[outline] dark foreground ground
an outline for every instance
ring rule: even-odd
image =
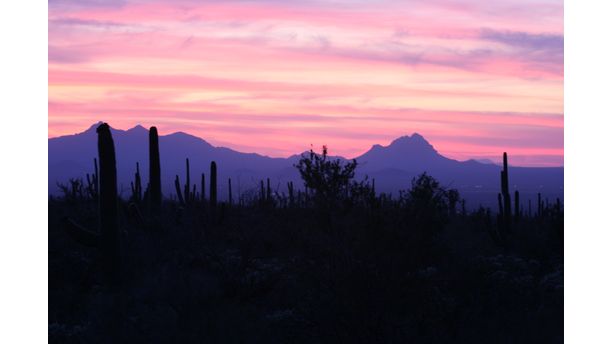
[[[499,228],[496,218],[483,212],[452,216],[442,224],[431,226],[410,217],[400,207],[348,208],[331,213],[323,210],[258,206],[240,208],[219,207],[215,215],[198,203],[184,208],[168,201],[160,214],[143,214],[144,224],[128,215],[127,204],[120,204],[122,237],[121,283],[110,287],[100,272],[98,249],[81,246],[65,233],[61,219],[66,215],[94,230],[98,227],[95,203],[49,199],[49,339],[51,343],[433,343],[561,343],[563,339],[563,246],[562,219],[546,217],[523,219],[513,225],[502,241],[494,234]]]

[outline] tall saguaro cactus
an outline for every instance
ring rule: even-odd
[[[190,167],[189,160],[190,159],[186,158],[186,182],[184,188],[184,199],[186,203],[190,203],[192,197],[190,194]]]
[[[519,221],[521,215],[520,210],[519,191],[517,190],[515,190],[514,208],[514,213],[515,221]]]
[[[161,210],[161,202],[162,198],[161,191],[161,170],[160,165],[159,142],[157,128],[154,126],[149,129],[149,188],[148,193],[151,210],[155,213]]]
[[[503,169],[501,172],[501,192],[503,199],[503,205],[504,223],[509,224],[512,218],[511,201],[509,190],[508,171],[508,163],[507,154],[505,151],[503,154]]]
[[[217,204],[217,166],[215,161],[212,161],[210,165],[210,204],[211,208],[215,208]]]
[[[201,199],[202,203],[204,203],[206,198],[205,196],[206,186],[205,174],[203,172],[201,175]]]
[[[100,213],[100,248],[103,253],[102,258],[105,271],[111,280],[115,282],[119,276],[120,253],[119,246],[118,211],[117,194],[117,183],[116,164],[114,144],[109,125],[104,123],[97,128],[98,138],[98,151],[100,162],[100,195],[99,199]]]
[[[117,180],[115,150],[109,124],[103,123],[96,129],[98,136],[99,174],[99,232],[90,231],[68,218],[64,218],[65,229],[71,237],[81,244],[98,248],[102,272],[110,285],[115,286],[120,282],[121,267],[120,262],[120,238],[118,214]]]

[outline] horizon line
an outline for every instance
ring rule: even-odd
[[[394,141],[403,137],[413,137],[415,134],[420,136],[428,143],[432,146],[436,153],[445,158],[461,162],[475,161],[482,164],[492,164],[498,166],[502,164],[502,159],[500,158],[499,161],[488,158],[479,159],[474,157],[464,160],[462,160],[451,158],[443,154],[436,149],[434,144],[423,135],[416,131],[412,132],[414,133],[399,136],[393,139],[386,145],[375,143],[363,152],[352,158],[348,158],[341,155],[330,155],[330,157],[341,158],[347,160],[356,159],[369,151],[376,146],[389,147]],[[286,156],[273,156],[252,151],[250,152],[242,151],[237,148],[232,148],[227,146],[215,145],[204,138],[181,130],[163,134],[158,130],[160,136],[168,136],[179,133],[185,134],[201,140],[216,148],[226,148],[242,154],[256,154],[265,157],[275,159],[288,159],[294,156],[303,154],[310,151],[310,149],[297,153]],[[61,138],[68,136],[73,136],[85,133],[92,128],[102,123],[109,123],[104,121],[98,121],[82,131],[70,134],[65,134],[48,138],[48,140]],[[148,128],[140,123],[138,123],[127,129],[122,129],[115,127],[110,124],[111,129],[126,132],[136,128],[141,127],[148,132],[151,126]],[[564,165],[536,166],[526,166],[509,164],[509,166],[527,168],[564,168]],[[492,163],[484,163],[483,160],[488,160]],[[311,143],[311,149],[315,146]],[[324,144],[319,147],[328,146]],[[502,156],[503,152],[498,155]]]

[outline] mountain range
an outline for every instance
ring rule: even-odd
[[[389,192],[396,196],[399,190],[410,188],[411,179],[424,171],[440,181],[443,186],[457,188],[465,198],[470,209],[481,205],[495,208],[500,187],[500,167],[492,162],[475,160],[459,161],[442,156],[422,135],[415,134],[399,137],[386,146],[375,144],[365,153],[355,158],[358,163],[356,178],[375,178],[377,192]],[[227,179],[232,178],[234,193],[256,192],[260,180],[270,178],[273,189],[280,193],[287,192],[286,183],[292,180],[296,186],[302,185],[297,169],[293,165],[299,161],[300,153],[286,158],[273,158],[254,153],[244,153],[223,147],[215,147],[201,138],[182,132],[159,136],[163,191],[166,196],[174,194],[174,177],[178,174],[183,184],[185,180],[185,159],[190,158],[191,181],[199,186],[201,173],[205,173],[208,179],[210,161],[217,161],[220,199],[227,198]],[[95,124],[81,133],[48,139],[48,177],[50,194],[59,194],[57,183],[65,183],[71,178],[83,178],[94,169],[93,160],[97,155],[97,140],[96,127],[100,124]],[[140,162],[140,171],[145,185],[148,178],[148,129],[138,125],[128,130],[111,129],[116,150],[119,191],[126,198],[130,193],[130,184],[136,169],[136,162]],[[509,171],[511,192],[519,189],[523,205],[527,210],[527,199],[535,200],[537,192],[550,199],[563,198],[564,167],[515,167],[511,165]],[[508,152],[511,162],[513,152]]]

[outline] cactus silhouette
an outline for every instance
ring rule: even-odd
[[[201,175],[201,201],[204,203],[206,199],[205,193],[206,191],[206,184],[205,175],[203,172]]]
[[[184,200],[186,204],[190,203],[192,198],[190,190],[191,190],[190,179],[190,167],[189,160],[190,159],[186,158],[186,180],[184,188]]]
[[[92,200],[97,201],[98,195],[99,178],[98,177],[98,167],[97,160],[98,159],[94,158],[94,173],[93,173],[90,178],[90,174],[86,174],[86,179],[88,184],[87,189],[87,191]]]
[[[506,151],[503,154],[503,169],[501,172],[501,193],[503,200],[503,218],[506,225],[510,224],[512,216],[511,211],[512,213],[511,206],[511,200],[509,191],[508,170],[508,160]]]
[[[136,169],[134,181],[131,184],[132,195],[131,200],[135,202],[140,202],[142,199],[142,189],[141,178],[139,168],[139,164],[137,161],[136,165]]]
[[[66,231],[77,241],[82,244],[88,246],[98,247],[100,255],[101,266],[104,274],[110,284],[115,285],[119,282],[120,274],[120,240],[118,214],[117,179],[114,143],[112,137],[108,124],[104,123],[97,127],[98,141],[98,153],[100,162],[99,177],[99,233],[93,232],[79,225],[71,219],[65,218],[64,221]]]
[[[215,208],[217,204],[217,166],[215,161],[212,161],[210,165],[210,204],[211,208]]]
[[[515,190],[515,194],[514,205],[515,210],[514,211],[515,221],[518,222],[520,218],[520,206],[519,195],[519,191],[517,190]]]
[[[538,193],[538,197],[537,201],[538,205],[537,216],[540,217],[543,215],[543,210],[541,197],[541,193]]]
[[[508,163],[507,154],[505,151],[503,154],[503,160],[502,183],[502,195],[504,203],[504,212],[506,215],[506,217],[510,216],[510,207],[509,188]]]
[[[177,176],[176,174],[174,183],[175,187],[175,190],[177,194],[177,198],[178,198],[180,204],[184,206],[185,204],[185,202],[182,194],[180,182],[178,174]]]
[[[229,199],[228,201],[230,206],[231,206],[233,202],[232,195],[232,189],[231,178],[228,178],[228,193]]]
[[[116,164],[114,144],[109,125],[105,123],[97,127],[98,139],[98,148],[100,163],[100,225],[101,233],[100,247],[103,253],[103,264],[107,274],[112,282],[116,282],[119,275],[119,240],[117,190],[117,181]]]
[[[263,203],[265,199],[264,183],[263,180],[260,180],[260,203],[264,204]]]
[[[157,128],[154,126],[149,129],[149,188],[148,193],[150,205],[152,212],[155,213],[159,212],[161,209],[162,194],[161,193],[161,170],[160,165],[159,142]]]

